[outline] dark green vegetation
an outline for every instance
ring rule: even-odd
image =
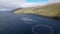
[[[53,17],[58,18],[59,17],[60,19],[60,3],[53,3],[55,4],[50,4],[43,6],[39,6],[35,7],[25,8],[18,10],[14,11],[14,13],[21,14],[28,13],[40,15],[48,17]]]

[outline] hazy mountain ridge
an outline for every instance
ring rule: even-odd
[[[40,15],[50,17],[60,17],[60,3],[56,3],[52,4],[49,4],[44,6],[40,6],[28,8],[26,8],[14,11],[14,13],[21,14],[28,13]]]

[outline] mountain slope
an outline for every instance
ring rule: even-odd
[[[28,13],[40,15],[50,17],[60,17],[60,3],[53,3],[55,4],[50,4],[48,5],[35,7],[27,8],[22,9],[14,11],[14,13],[21,14]]]

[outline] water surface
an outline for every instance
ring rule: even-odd
[[[37,15],[32,15],[32,14],[14,14],[15,13],[7,12],[6,10],[5,12],[0,12],[0,34],[34,34],[34,32],[32,30],[33,27],[37,25],[38,26],[39,25],[39,27],[40,27],[40,25],[46,25],[52,27],[53,30],[53,34],[60,34],[60,20],[53,20],[53,19],[44,18],[45,18]],[[43,31],[46,31],[45,29],[42,30],[42,33]],[[45,27],[45,26],[43,28]],[[40,34],[38,33],[38,34]],[[40,29],[40,28],[39,29]],[[47,29],[47,28],[46,29]],[[38,30],[37,30],[38,31]],[[39,31],[40,32],[40,31]],[[48,32],[47,32],[48,33]],[[44,34],[44,33],[43,33]],[[50,34],[50,33],[49,33]]]

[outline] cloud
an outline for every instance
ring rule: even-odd
[[[0,8],[15,8],[20,7],[20,4],[26,1],[24,0],[0,0]]]
[[[43,3],[45,2],[39,2],[35,3],[23,3],[19,6],[22,7],[24,8],[25,7],[31,7],[36,6],[40,6],[48,4],[47,2]]]
[[[4,8],[8,9],[12,9],[22,7],[29,7],[33,6],[44,5],[50,3],[60,2],[60,0],[48,0],[48,2],[40,2],[34,3],[35,2],[30,3],[25,1],[27,0],[0,0],[0,9],[6,9]]]
[[[60,0],[49,0],[50,3],[53,3],[60,2]]]
[[[23,3],[22,2],[21,7],[29,7],[36,6],[40,6],[48,4],[60,2],[60,0],[49,0],[46,2],[47,1],[43,2],[30,2],[32,3],[28,2],[29,3],[25,2],[27,3]]]

